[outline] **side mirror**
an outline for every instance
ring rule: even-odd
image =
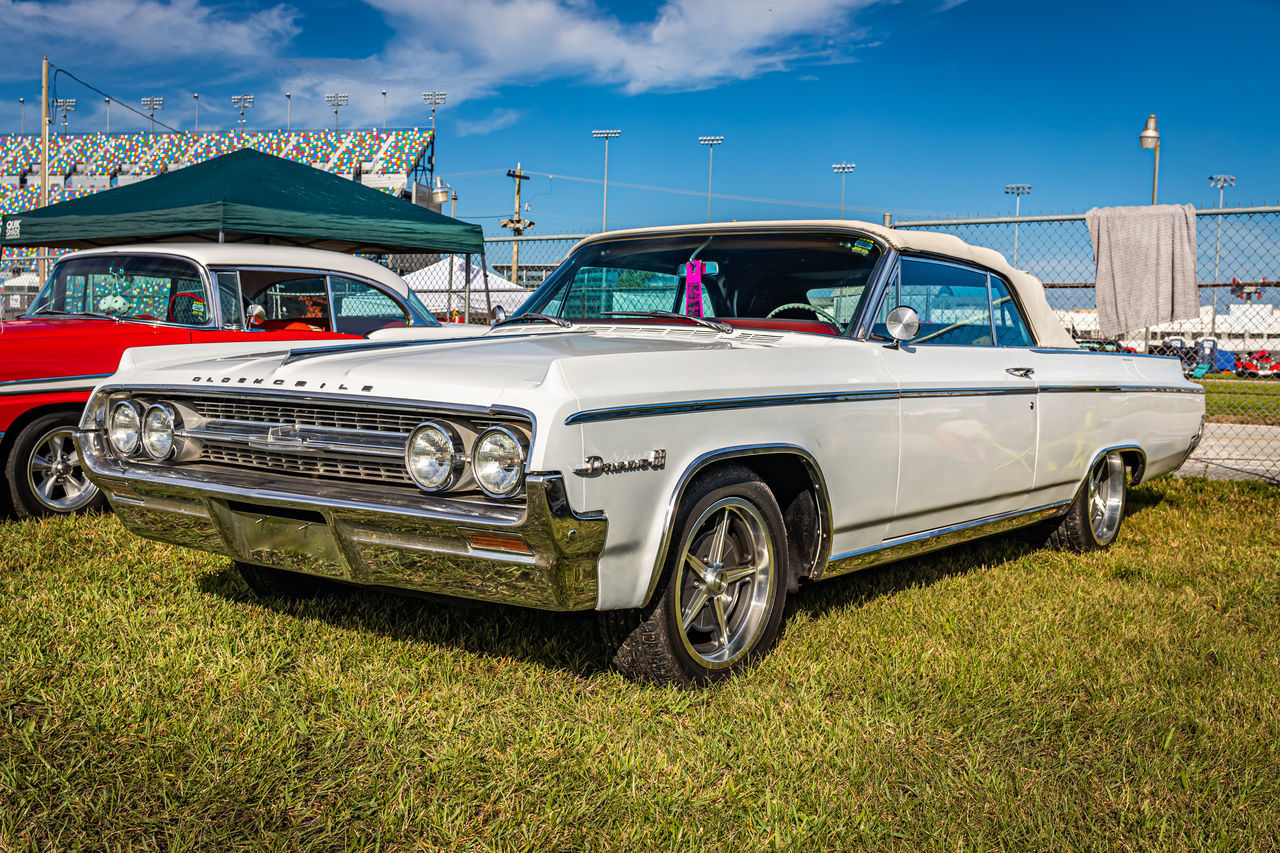
[[[886,329],[889,335],[899,343],[910,340],[918,334],[920,329],[920,323],[919,316],[915,309],[904,305],[900,305],[891,310],[888,314],[886,320]]]
[[[247,323],[249,327],[258,327],[266,320],[266,310],[260,305],[255,303],[249,305],[245,311]]]
[[[493,307],[490,319],[490,325],[496,325],[506,320],[508,315],[506,309],[500,305]]]

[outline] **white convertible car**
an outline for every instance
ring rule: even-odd
[[[1050,310],[1039,282],[994,253],[946,235],[899,231],[863,223],[818,221],[703,225],[605,233],[583,241],[513,318],[473,338],[320,345],[235,344],[131,350],[88,404],[78,436],[83,462],[126,526],[142,536],[228,555],[257,593],[308,596],[334,581],[563,610],[597,609],[617,666],[632,677],[687,684],[722,677],[765,652],[777,636],[788,591],[810,582],[1013,528],[1035,526],[1054,544],[1079,550],[1108,547],[1120,531],[1128,486],[1176,469],[1195,447],[1203,430],[1203,391],[1183,378],[1178,359],[1090,352],[1077,348]]]

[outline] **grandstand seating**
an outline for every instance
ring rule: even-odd
[[[158,134],[143,133],[67,135],[50,135],[51,205],[97,190],[63,186],[67,175],[124,176],[147,176],[160,173],[175,164],[190,165],[242,148],[252,148],[302,163],[314,164],[338,174],[350,175],[358,169],[376,176],[407,176],[432,142],[432,130],[415,128],[410,130],[318,131],[266,131]],[[0,135],[0,212],[9,213],[34,209],[39,203],[38,177],[41,144],[38,135]],[[0,263],[35,256],[35,249],[3,249]],[[394,194],[404,181],[376,187]],[[16,185],[24,175],[28,186]]]

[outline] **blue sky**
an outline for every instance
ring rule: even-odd
[[[512,213],[512,183],[504,174],[518,162],[537,175],[524,188],[538,234],[599,229],[604,145],[590,137],[592,128],[618,128],[623,135],[610,144],[610,227],[703,220],[706,213],[707,151],[696,142],[702,133],[725,136],[715,153],[713,193],[714,219],[837,216],[841,185],[832,162],[855,162],[845,193],[848,215],[878,221],[883,210],[902,218],[1011,211],[1006,182],[1032,183],[1025,212],[1149,202],[1152,159],[1136,142],[1146,114],[1158,114],[1162,136],[1160,200],[1206,206],[1216,200],[1206,176],[1220,171],[1238,176],[1227,202],[1276,202],[1280,195],[1277,137],[1279,2],[1224,0],[1217,3],[969,0],[657,0],[609,3],[598,0],[320,0],[304,3],[191,0],[0,0],[0,131],[19,129],[18,97],[27,98],[27,128],[37,124],[40,54],[121,100],[165,95],[164,121],[185,130],[194,124],[193,92],[200,93],[202,128],[233,126],[232,94],[255,93],[250,127],[283,127],[286,91],[291,91],[293,127],[333,125],[324,92],[350,92],[343,126],[381,125],[385,87],[391,127],[426,124],[422,90],[446,90],[449,101],[440,109],[437,171],[459,191],[458,214],[497,232],[497,218]],[[63,78],[58,95],[79,98],[72,131],[101,130],[106,123],[100,99]],[[111,116],[114,131],[146,124],[116,107]]]

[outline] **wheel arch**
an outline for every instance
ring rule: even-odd
[[[0,436],[0,470],[2,470],[18,437],[31,422],[45,415],[60,411],[64,411],[74,415],[77,426],[86,404],[82,402],[61,401],[39,405],[25,411],[13,420]]]
[[[813,455],[803,448],[788,443],[729,447],[707,452],[694,459],[679,476],[665,506],[661,541],[641,607],[649,604],[659,583],[670,546],[675,516],[691,483],[699,476],[724,465],[738,464],[754,472],[773,493],[782,511],[788,540],[790,570],[787,583],[793,589],[800,577],[810,577],[817,567],[824,565],[831,545],[832,515],[827,487],[820,467]],[[817,520],[817,537],[797,535]]]

